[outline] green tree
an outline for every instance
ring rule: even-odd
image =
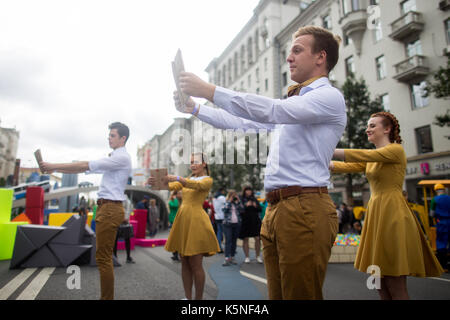
[[[433,82],[427,82],[426,91],[424,95],[427,98],[431,93],[434,94],[435,98],[439,98],[448,99],[450,96],[450,54],[447,54],[447,64],[445,68],[441,66],[436,72],[433,76],[434,80]],[[436,115],[434,124],[443,127],[450,127],[450,109],[448,109],[445,115]],[[450,139],[450,136],[447,137]]]
[[[345,148],[368,149],[373,147],[368,141],[365,131],[367,126],[367,122],[371,114],[382,111],[383,109],[380,98],[373,100],[371,100],[369,91],[364,79],[356,80],[353,74],[350,74],[342,87],[342,89],[346,104],[347,120],[347,125],[343,136],[338,144],[338,148]],[[353,194],[355,182],[359,180],[358,186],[360,189],[365,182],[360,174],[345,174],[345,180],[346,190],[349,197],[350,204],[353,205]]]
[[[236,144],[234,147],[234,159],[233,164],[212,164],[209,166],[210,170],[210,175],[213,179],[213,185],[212,190],[214,192],[221,188],[223,188],[227,190],[232,189],[236,190],[238,193],[242,190],[244,186],[248,185],[252,186],[255,191],[261,190],[263,186],[263,182],[261,178],[261,172],[265,165],[258,159],[257,164],[249,164],[249,142],[246,140],[245,153],[245,164],[238,164],[238,157]],[[223,159],[226,159],[226,154],[227,142],[223,141]],[[257,134],[257,139],[259,139],[259,135]],[[213,156],[215,155],[213,151]]]

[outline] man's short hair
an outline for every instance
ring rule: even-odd
[[[305,26],[300,28],[293,34],[293,40],[303,35],[312,35],[314,38],[314,42],[312,48],[312,53],[317,53],[323,50],[327,53],[327,67],[328,73],[334,68],[338,61],[339,57],[339,46],[342,39],[337,35],[335,35],[326,29],[321,27],[315,26]]]
[[[125,143],[126,143],[128,139],[130,134],[128,126],[120,122],[115,122],[109,125],[109,130],[116,129],[119,135],[119,137],[121,137],[125,136],[126,138]]]

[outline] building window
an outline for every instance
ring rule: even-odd
[[[406,44],[406,53],[407,57],[411,57],[415,55],[422,55],[422,50],[421,43],[420,39],[416,39]]]
[[[345,60],[346,71],[346,75],[347,77],[350,76],[351,72],[353,75],[355,72],[355,70],[354,59],[352,55]]]
[[[447,44],[450,44],[450,18],[448,19],[444,22],[445,26],[445,30],[446,34]]]
[[[418,154],[428,153],[429,152],[433,152],[432,138],[431,133],[431,128],[430,125],[418,128],[415,129],[417,145],[418,150]]]
[[[347,46],[353,43],[351,38],[346,34],[343,34],[343,38],[344,46]]]
[[[359,10],[360,9],[359,0],[352,0],[352,10],[355,11]]]
[[[264,59],[264,71],[267,71],[268,67],[268,61],[267,57],[265,58]]]
[[[226,74],[226,67],[227,66],[223,65],[222,70],[222,83],[225,88],[227,84],[226,79],[227,81]]]
[[[244,85],[244,81],[241,81],[240,85],[240,89],[241,91],[245,91]]]
[[[258,87],[256,90],[256,94],[258,94],[259,96],[260,92],[260,88]]]
[[[230,85],[232,82],[232,59],[230,58],[228,62],[228,84]]]
[[[259,47],[259,32],[260,31],[256,30],[255,35],[255,54],[256,58],[258,57],[260,52]]]
[[[347,1],[349,0],[342,0],[342,8],[344,16],[350,12],[350,9]]]
[[[286,51],[286,49],[284,49],[281,51],[280,62],[282,66],[285,62],[286,63],[287,56]]]
[[[379,4],[379,0],[370,0],[370,5],[378,5]]]
[[[256,73],[256,83],[259,83],[260,81],[260,75],[259,68],[256,68],[255,75]]]
[[[243,44],[241,47],[240,60],[241,60],[240,64],[241,62],[241,70],[240,74],[242,75],[244,73],[245,69],[245,47]]]
[[[251,75],[248,75],[248,80],[247,78],[248,82],[248,88],[252,87],[251,86]]]
[[[428,97],[423,97],[426,92],[425,88],[427,87],[426,81],[422,81],[422,82],[410,85],[411,95],[412,95],[413,107],[415,109],[424,107],[428,105],[429,101]]]
[[[287,72],[283,72],[282,77],[282,81],[283,87],[287,86]]]
[[[377,80],[381,80],[385,78],[386,78],[386,68],[385,59],[384,55],[383,55],[376,58],[376,66],[377,76]]]
[[[382,31],[381,21],[379,17],[375,22],[375,27],[373,31],[374,37],[375,42],[377,42],[381,40],[383,36]]]
[[[380,98],[381,104],[384,110],[384,111],[389,112],[390,110],[390,105],[389,96],[387,93],[380,96]]]
[[[253,64],[253,41],[251,37],[248,39],[247,52],[248,58],[248,62],[249,66]]]
[[[416,1],[414,0],[405,0],[407,1],[403,1],[400,5],[401,5],[401,10],[403,15],[411,11],[416,11],[417,9],[416,5]]]
[[[238,77],[238,54],[236,51],[234,54],[234,78],[237,79]]]
[[[267,79],[265,79],[265,91],[267,92],[269,89],[269,80]]]
[[[322,17],[322,24],[323,28],[325,28],[331,30],[331,19],[330,15],[325,15],[327,16]]]

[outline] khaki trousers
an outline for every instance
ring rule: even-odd
[[[101,294],[101,300],[114,300],[114,268],[112,256],[117,232],[119,225],[123,222],[125,215],[124,209],[121,203],[105,203],[98,208],[95,221],[96,223],[96,260],[100,276]]]
[[[275,300],[288,299],[323,299],[322,290],[327,266],[338,229],[338,222],[335,205],[327,193],[306,193],[285,199],[273,205],[269,205],[262,223],[261,234],[265,267],[268,284],[269,299]]]

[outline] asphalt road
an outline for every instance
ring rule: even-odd
[[[100,292],[97,267],[81,266],[79,270],[79,284],[75,280],[75,273],[70,272],[65,268],[46,268],[9,270],[9,261],[0,261],[0,300],[98,300]],[[115,268],[116,299],[123,300],[181,300],[184,296],[181,278],[181,264],[170,259],[171,253],[165,251],[163,247],[147,248],[137,247],[131,254],[137,264],[125,264],[125,251],[119,251],[119,260],[123,265]],[[245,264],[242,250],[239,246],[237,258],[238,265],[223,267],[223,254],[218,254],[204,259],[204,268],[206,272],[206,282],[204,294],[204,300],[267,300],[264,265],[258,263],[253,259],[250,264]],[[329,264],[323,291],[325,300],[379,300],[376,290],[369,290],[365,284],[369,276],[354,269],[352,264]],[[411,300],[450,300],[450,274],[446,273],[440,278],[408,278],[408,288]],[[156,236],[161,237],[167,236],[167,232]],[[251,250],[251,259],[255,253]]]

